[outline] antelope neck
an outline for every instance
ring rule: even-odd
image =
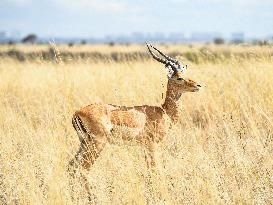
[[[177,85],[171,80],[169,80],[167,86],[166,97],[164,102],[162,105],[162,107],[170,118],[175,124],[178,120],[179,116],[179,102],[181,95],[181,94],[178,89]]]

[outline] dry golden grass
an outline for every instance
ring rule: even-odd
[[[203,90],[197,93],[187,93],[182,97],[181,108],[183,112],[179,124],[173,128],[163,142],[157,145],[156,154],[156,173],[150,174],[146,169],[143,152],[140,147],[124,145],[107,146],[89,173],[88,178],[93,195],[91,199],[94,204],[268,204],[273,203],[272,195],[273,187],[273,151],[273,127],[272,123],[273,113],[273,62],[272,57],[266,55],[248,59],[236,58],[223,62],[190,64],[188,74],[194,80],[206,86]],[[73,111],[93,102],[101,102],[128,105],[139,105],[143,104],[160,105],[166,86],[166,73],[163,66],[155,61],[102,64],[89,64],[85,62],[70,63],[30,62],[21,63],[7,59],[0,60],[0,204],[88,204],[88,199],[84,196],[81,181],[73,180],[74,193],[70,192],[67,165],[78,149],[79,142],[71,123]]]
[[[247,52],[255,54],[263,53],[267,53],[271,50],[272,52],[272,45],[271,49],[267,46],[262,46],[246,44],[235,45],[231,46],[226,44],[220,45],[216,45],[212,44],[208,45],[197,43],[193,44],[161,44],[160,47],[166,52],[197,52],[201,49],[208,48],[212,52],[216,51],[220,52],[227,51],[235,53],[243,53]],[[107,44],[90,44],[82,45],[76,44],[71,47],[66,44],[61,44],[57,46],[60,51],[67,52],[98,52],[104,54],[108,54],[112,52],[118,52],[122,53],[133,52],[147,52],[145,44],[133,44],[127,45],[117,44],[114,46],[110,46]],[[5,52],[14,49],[24,52],[37,52],[46,51],[52,47],[48,44],[40,45],[34,45],[17,44],[13,45],[0,45],[0,52]]]

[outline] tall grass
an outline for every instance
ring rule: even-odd
[[[272,123],[273,113],[273,62],[271,56],[266,55],[250,58],[233,58],[222,61],[205,61],[190,64],[187,76],[207,87],[197,93],[187,93],[182,96],[181,106],[182,114],[179,122],[156,148],[156,172],[150,175],[150,184],[147,180],[149,174],[145,165],[143,150],[139,146],[117,145],[106,147],[88,174],[88,180],[93,194],[91,199],[94,204],[264,204],[273,203],[273,173],[272,169],[273,127]],[[81,204],[88,203],[88,199],[84,196],[81,181],[76,178],[72,183],[76,187],[71,194],[67,165],[78,149],[79,141],[71,124],[71,117],[74,111],[93,102],[100,102],[127,105],[158,105],[162,103],[166,88],[166,72],[163,66],[154,61],[113,63],[89,63],[85,61],[75,63],[25,62],[21,63],[8,59],[1,59],[0,65],[0,204]],[[70,196],[74,195],[74,202]]]

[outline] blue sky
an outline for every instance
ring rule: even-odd
[[[4,30],[9,32],[18,31],[23,35],[31,32],[35,32],[40,36],[86,37],[99,37],[107,35],[129,34],[133,32],[153,33],[160,32],[167,34],[174,32],[182,32],[187,35],[193,32],[218,32],[228,37],[230,33],[238,31],[245,32],[247,36],[256,37],[263,37],[273,33],[273,0],[171,0],[167,1],[151,0],[136,0],[132,1],[128,0],[0,0],[0,30]]]

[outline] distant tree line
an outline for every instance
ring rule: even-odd
[[[33,44],[37,42],[38,38],[36,34],[30,34],[26,36],[21,40],[22,43],[26,43]]]
[[[38,37],[35,33],[31,33],[27,35],[19,41],[17,41],[13,39],[11,39],[5,42],[1,42],[4,43],[6,43],[10,45],[12,45],[18,43],[31,44],[35,44],[37,43],[42,44],[47,43],[47,41],[40,39],[38,39]],[[207,44],[214,43],[215,45],[230,44],[242,44],[245,42],[244,39],[237,38],[227,41],[224,38],[220,37],[215,37],[211,43],[211,41],[206,43]],[[250,42],[248,40],[247,42],[251,44],[256,45],[264,46],[269,45],[273,43],[273,38],[272,36],[272,40],[265,40],[255,39]],[[78,40],[73,40],[66,42],[62,42],[65,43],[70,47],[71,47],[78,44],[85,45],[89,43],[91,43],[84,39],[81,40],[77,39]],[[127,46],[131,44],[129,43],[121,43],[114,41],[109,41],[104,43],[108,44],[111,48],[112,47],[118,44],[126,45]],[[191,42],[184,42],[185,44],[189,44]],[[164,42],[164,44],[169,44],[166,42]]]

